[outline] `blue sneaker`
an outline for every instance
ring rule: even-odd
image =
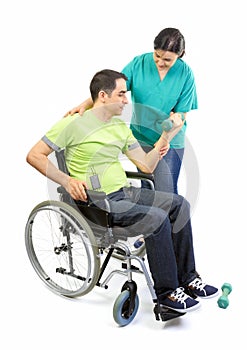
[[[138,238],[134,243],[134,247],[137,249],[140,248],[143,244],[145,242],[143,237]]]
[[[184,288],[180,287],[178,287],[178,288],[168,295],[160,304],[165,306],[178,312],[184,313],[185,312],[193,311],[199,307],[200,305],[199,301],[192,298],[188,295],[184,293]]]
[[[185,289],[186,293],[188,290],[188,294],[190,295],[194,295],[197,297],[205,298],[209,298],[217,296],[219,292],[217,288],[202,282],[201,278],[200,277],[196,277],[192,282],[191,281]]]

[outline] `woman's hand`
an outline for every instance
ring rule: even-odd
[[[69,111],[63,116],[66,117],[69,115],[72,115],[76,113],[78,113],[82,116],[84,112],[88,109],[92,108],[93,104],[92,98],[89,98],[87,99],[80,104]]]
[[[69,111],[63,116],[66,117],[69,115],[72,115],[76,113],[80,113],[78,114],[83,115],[83,113],[84,113],[86,109],[83,102],[82,104],[81,102],[81,104],[75,107]]]

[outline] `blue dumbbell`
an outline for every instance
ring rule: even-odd
[[[167,132],[171,130],[173,126],[173,122],[169,119],[167,119],[163,121],[162,124],[162,129]]]
[[[171,130],[173,126],[173,121],[169,118],[167,119],[165,119],[162,123],[162,129],[167,132]],[[184,115],[185,114],[181,113],[181,118],[183,122],[184,119]]]

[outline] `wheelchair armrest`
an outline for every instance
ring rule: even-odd
[[[143,173],[128,171],[126,171],[126,174],[127,178],[139,179],[150,180],[154,182],[154,176],[153,174]]]
[[[146,181],[148,183],[148,187],[153,190],[155,190],[154,177],[154,175],[149,173],[144,173],[128,171],[125,171],[127,178],[131,179],[142,180]]]
[[[105,192],[101,191],[97,192],[99,191],[87,190],[86,191],[88,199],[88,203],[91,204],[89,203],[94,203],[98,201],[107,200],[107,197]]]
[[[105,192],[101,191],[101,192],[90,190],[86,190],[87,198],[87,205],[89,206],[93,204],[97,205],[97,202],[102,201],[106,202],[105,203],[106,208],[108,211],[110,207],[109,206],[108,200]],[[61,194],[66,195],[73,201],[72,197],[70,195],[66,190],[64,187],[60,186],[57,188],[57,192]],[[77,202],[76,200],[75,202]]]
[[[65,189],[63,186],[59,186],[58,188],[57,186],[57,192],[61,194],[65,194],[69,195],[69,194]]]

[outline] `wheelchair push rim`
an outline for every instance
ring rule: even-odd
[[[25,227],[25,243],[28,256],[33,267],[37,274],[50,290],[58,294],[69,297],[76,297],[84,295],[91,291],[95,285],[98,279],[100,268],[100,264],[99,251],[95,237],[89,225],[79,212],[68,204],[63,202],[50,200],[42,202],[35,207],[30,214]]]

